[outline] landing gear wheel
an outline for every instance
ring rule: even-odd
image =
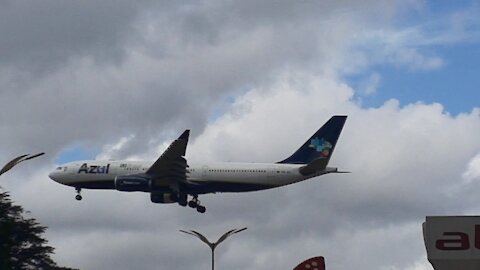
[[[81,188],[76,188],[77,195],[75,197],[76,200],[78,201],[82,200],[82,197],[80,193],[81,193]]]
[[[197,211],[200,213],[205,213],[206,209],[206,207],[199,205],[197,207]]]
[[[196,208],[198,205],[198,203],[197,202],[192,200],[193,201],[189,201],[188,204],[188,206],[192,208]]]
[[[200,213],[205,213],[206,209],[206,207],[202,206],[200,201],[198,199],[198,195],[193,195],[193,196],[192,200],[188,202],[188,206],[192,208],[196,208],[196,210]]]
[[[200,205],[200,201],[198,199],[198,195],[193,195],[193,196],[192,200],[188,202],[188,206],[192,208],[196,208]]]

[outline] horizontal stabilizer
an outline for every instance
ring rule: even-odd
[[[321,157],[314,160],[305,166],[301,167],[299,170],[302,175],[308,175],[321,171],[325,170],[327,166],[328,162],[328,158],[324,157]]]

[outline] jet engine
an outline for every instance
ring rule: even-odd
[[[151,179],[145,178],[147,177],[135,176],[131,176],[125,175],[127,176],[117,176],[115,179],[115,188],[120,191],[125,191],[129,192],[136,191],[141,191],[146,192],[150,191],[151,187]]]
[[[153,192],[155,193],[151,193],[151,202],[156,203],[174,203],[178,202],[178,198],[175,194],[168,192]]]

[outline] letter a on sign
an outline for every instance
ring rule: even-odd
[[[447,232],[443,233],[444,236],[448,236],[455,237],[454,239],[441,239],[436,241],[436,248],[440,250],[466,250],[470,248],[469,238],[467,234],[466,233],[458,232]]]

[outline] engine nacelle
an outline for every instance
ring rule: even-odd
[[[156,193],[151,193],[151,201],[154,203],[174,203],[178,202],[178,199],[176,195],[172,193],[166,192],[154,192]]]
[[[140,191],[147,192],[151,190],[151,179],[145,177],[137,176],[131,176],[125,175],[127,176],[117,176],[115,179],[115,188],[120,191],[128,191],[126,192]]]

